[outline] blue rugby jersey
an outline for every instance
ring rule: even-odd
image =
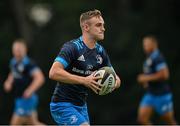
[[[148,74],[152,74],[157,72],[164,68],[168,67],[164,58],[160,52],[159,50],[156,50],[150,54],[147,58],[144,63],[143,68],[144,73],[148,75]],[[167,82],[167,81],[160,80],[158,81],[153,81],[148,83],[148,86],[147,91],[153,94],[157,95],[161,95],[167,93],[171,92],[170,91],[170,87],[168,83]]]
[[[106,52],[102,46],[97,43],[94,49],[89,49],[85,44],[82,39],[82,36],[77,39],[67,42],[64,44],[55,60],[55,62],[59,62],[64,65],[65,70],[72,74],[74,74],[82,76],[87,76],[91,74],[94,71],[100,68],[106,66],[110,66],[111,68],[111,64],[108,56]],[[80,105],[80,106],[85,104],[88,93],[87,94],[87,89],[85,86],[78,84],[80,85],[74,84],[67,84],[60,82],[58,82],[52,97],[52,102],[70,102],[76,105]]]
[[[15,97],[22,97],[23,93],[30,84],[31,84],[32,80],[32,75],[33,71],[39,69],[39,68],[30,58],[26,56],[26,57],[23,58],[22,61],[18,62],[17,61],[15,58],[12,58],[10,62],[10,67],[12,74],[14,78],[13,85],[13,89]]]

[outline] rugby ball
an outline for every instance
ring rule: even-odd
[[[97,93],[100,95],[105,95],[111,92],[112,92],[113,87],[114,87],[116,82],[116,78],[115,75],[116,75],[114,71],[111,67],[106,67],[108,66],[100,68],[98,71],[96,71],[94,75],[95,77],[100,76],[102,79],[97,80],[98,83],[102,85],[103,85],[102,88],[102,90]]]

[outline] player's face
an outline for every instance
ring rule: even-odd
[[[18,61],[22,59],[26,54],[26,46],[24,44],[16,42],[16,43],[13,44],[12,51],[14,56]]]
[[[148,38],[144,38],[143,41],[143,48],[145,53],[148,54],[149,54],[154,51],[154,50],[156,46],[156,45],[153,41],[152,39]]]
[[[104,32],[105,30],[104,25],[104,21],[102,17],[100,16],[98,17],[93,17],[90,19],[89,19],[88,23],[89,21],[89,28],[88,32],[93,39],[99,41],[99,40],[103,40],[104,38]]]

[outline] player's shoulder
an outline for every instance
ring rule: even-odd
[[[150,58],[154,60],[162,57],[162,55],[160,51],[159,50],[155,50],[155,52],[154,50],[150,56]]]
[[[22,63],[23,61],[23,64],[28,66],[31,65],[29,66],[33,65],[37,65],[36,64],[35,60],[29,57],[29,56],[25,56],[27,57],[24,57]]]
[[[96,45],[96,50],[100,53],[105,53],[106,52],[103,46],[101,45],[97,42]]]
[[[65,42],[63,46],[68,46],[70,48],[77,49],[78,50],[83,49],[83,45],[81,37],[77,38],[76,38],[69,41]]]
[[[29,63],[33,62],[33,60],[27,56],[26,56],[22,59],[21,63],[23,63],[24,65],[31,64]],[[17,61],[15,57],[14,57],[10,60],[10,64],[13,65],[17,63]]]
[[[158,50],[156,50],[151,57],[154,62],[162,62],[163,61],[164,63],[165,60],[163,54]]]
[[[10,59],[10,65],[12,65],[16,64],[16,59],[14,57]]]

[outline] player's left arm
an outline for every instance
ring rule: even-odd
[[[104,60],[105,67],[106,66],[112,67],[112,68],[114,71],[116,75],[116,82],[115,86],[113,90],[119,88],[121,84],[121,79],[120,78],[116,73],[112,65],[111,64],[110,59],[104,48],[102,49],[104,50],[103,53],[105,62]]]
[[[24,91],[23,97],[28,98],[35,92],[43,85],[45,80],[44,77],[43,73],[42,72],[39,68],[34,68],[36,69],[32,71],[31,75],[33,79],[31,83],[28,88]]]

